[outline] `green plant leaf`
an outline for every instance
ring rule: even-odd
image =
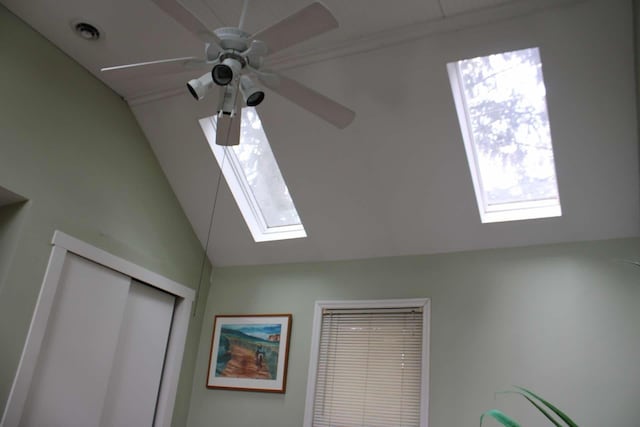
[[[541,397],[526,389],[518,386],[513,386],[522,391],[532,397],[538,400],[557,415],[559,417],[570,427],[578,427],[578,425],[570,418],[559,409]]]
[[[502,412],[496,409],[491,410],[487,411],[481,415],[480,422],[480,427],[481,427],[484,417],[488,415],[492,417],[506,427],[521,427],[516,421],[512,419]]]
[[[640,267],[640,263],[639,261],[627,260],[622,260],[622,262],[624,262],[634,265],[638,267]]]
[[[526,394],[524,392],[512,390],[505,391],[499,392],[495,394],[515,394],[519,395],[523,397],[527,400],[543,414],[544,414],[546,418],[550,421],[557,427],[564,427],[560,423],[551,416],[546,410],[533,400]]]

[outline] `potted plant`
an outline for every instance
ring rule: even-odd
[[[507,393],[520,395],[524,398],[543,414],[555,427],[578,427],[576,423],[558,408],[541,397],[522,387],[514,386],[514,390],[509,390],[499,393]],[[520,424],[508,416],[498,409],[492,409],[482,414],[480,420],[481,427],[485,417],[491,417],[506,427],[520,427]]]

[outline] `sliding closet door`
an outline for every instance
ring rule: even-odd
[[[40,354],[21,422],[22,426],[79,426],[96,426],[101,414],[123,315],[131,281],[128,277],[68,253]]]
[[[20,424],[26,427],[45,427],[131,426],[152,426],[164,358],[174,305],[174,297],[137,282],[132,282],[131,278],[77,256],[67,253],[63,270]]]
[[[154,416],[172,317],[175,297],[133,280],[130,290],[121,328],[102,417],[101,427],[141,426],[151,426]]]

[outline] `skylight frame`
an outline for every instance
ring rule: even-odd
[[[239,160],[232,147],[221,146],[216,144],[216,127],[215,116],[201,118],[199,122],[219,166],[250,231],[255,242],[273,241],[308,237],[301,221],[299,224],[269,227],[258,202],[246,178]],[[270,145],[267,139],[266,144]]]
[[[503,222],[521,220],[557,217],[562,216],[556,169],[554,159],[553,164],[555,183],[558,190],[557,198],[552,198],[491,204],[487,199],[478,158],[477,146],[470,120],[467,100],[465,95],[460,65],[465,59],[446,64],[462,136],[480,216],[482,223]],[[553,144],[550,140],[551,149],[553,154]],[[510,53],[506,51],[498,54]],[[545,94],[545,109],[546,107],[546,98]],[[534,47],[530,49],[540,49]]]

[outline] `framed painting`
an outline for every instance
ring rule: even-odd
[[[292,318],[291,314],[266,314],[262,315],[215,315],[207,380],[207,388],[284,393],[286,388],[287,364]]]

